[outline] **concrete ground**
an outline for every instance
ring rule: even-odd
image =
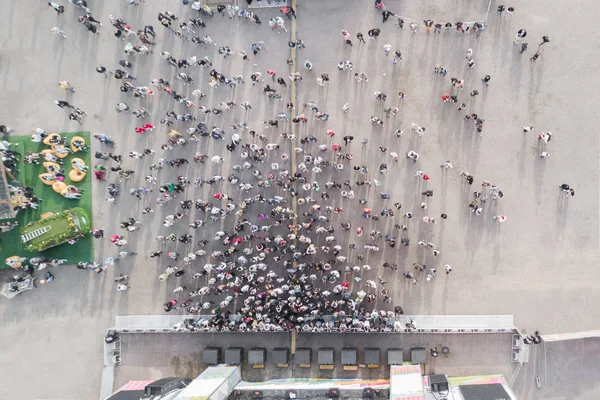
[[[557,400],[580,399],[585,400],[597,398],[597,394],[599,387],[598,381],[600,372],[600,361],[598,356],[600,349],[600,341],[597,337],[584,339],[543,343],[532,350],[529,364],[524,365],[516,379],[513,387],[516,393],[523,399],[546,399]],[[541,389],[537,388],[535,382],[536,377],[540,377]]]
[[[401,269],[395,276],[385,272],[394,301],[411,314],[515,314],[517,324],[530,332],[536,329],[554,333],[598,328],[597,294],[593,289],[600,273],[591,267],[598,256],[598,136],[586,134],[596,121],[584,100],[595,99],[592,71],[599,65],[600,57],[584,45],[598,30],[592,1],[566,2],[533,0],[517,6],[516,15],[499,17],[492,12],[482,36],[453,34],[436,36],[421,31],[413,35],[388,21],[385,25],[368,2],[309,1],[298,4],[297,33],[307,46],[298,52],[297,64],[309,59],[316,65],[312,75],[301,69],[304,79],[298,86],[297,108],[310,100],[332,116],[327,123],[310,122],[299,129],[298,135],[313,134],[329,145],[352,133],[353,164],[366,165],[375,172],[382,159],[380,144],[401,155],[412,149],[422,154],[416,165],[401,158],[397,164],[387,157],[390,172],[387,178],[373,172],[369,178],[381,180],[382,188],[355,188],[358,198],[369,196],[374,212],[397,201],[415,214],[409,228],[410,248],[381,246],[382,252],[365,258],[375,268],[362,279],[375,278],[382,261],[396,261]],[[176,285],[196,286],[188,279],[160,284],[157,278],[166,264],[148,258],[148,252],[157,247],[152,237],[168,231],[159,224],[171,210],[155,207],[154,219],[141,215],[142,208],[153,203],[153,196],[140,201],[126,193],[129,188],[142,186],[150,164],[160,157],[166,131],[162,125],[142,138],[134,134],[135,117],[117,114],[114,107],[122,98],[117,82],[93,71],[98,64],[115,69],[125,43],[112,37],[108,15],[120,16],[136,28],[153,23],[159,39],[153,55],[131,58],[138,84],[147,85],[152,78],[165,77],[182,88],[158,53],[167,50],[177,57],[211,55],[216,69],[229,76],[243,74],[247,81],[232,92],[227,87],[209,91],[205,72],[197,69],[192,76],[209,95],[201,104],[212,105],[224,100],[250,101],[254,109],[247,115],[239,108],[218,121],[212,115],[206,124],[229,125],[244,118],[255,129],[284,110],[285,104],[271,104],[247,79],[253,71],[287,71],[287,35],[270,32],[266,21],[279,13],[276,9],[258,11],[263,26],[217,16],[206,20],[206,31],[217,43],[250,53],[249,44],[264,39],[269,49],[245,63],[238,57],[224,60],[212,49],[207,50],[169,35],[156,22],[156,13],[169,9],[177,15],[193,15],[181,5],[165,0],[149,2],[135,8],[120,0],[89,1],[94,16],[105,24],[99,37],[74,22],[80,11],[65,1],[66,14],[59,16],[43,2],[29,5],[10,0],[0,10],[5,22],[0,28],[0,101],[1,121],[23,135],[38,126],[51,131],[87,130],[109,134],[117,139],[117,151],[123,154],[148,147],[158,151],[154,161],[127,159],[123,166],[137,171],[115,205],[105,204],[106,183],[94,183],[94,222],[110,235],[119,231],[118,222],[132,215],[145,223],[142,231],[129,235],[130,250],[139,252],[102,276],[68,267],[54,270],[57,280],[0,305],[4,345],[0,353],[5,360],[29,360],[26,375],[18,368],[7,368],[0,390],[15,399],[89,399],[97,397],[102,364],[102,335],[117,315],[159,313]],[[390,0],[385,5],[395,13],[418,19],[478,21],[486,13],[487,2],[422,1],[417,4]],[[449,90],[449,77],[466,79],[461,101],[485,119],[484,135],[479,137],[452,104],[443,104],[439,97]],[[439,268],[450,262],[454,273],[411,288],[398,276],[415,261]],[[487,205],[482,216],[475,217],[466,206],[483,178],[499,186],[506,196]],[[172,152],[167,157],[191,156],[196,150],[226,157],[220,173],[226,177],[240,158],[223,150],[224,144],[206,140]],[[331,204],[343,206],[344,214],[333,218],[334,226],[346,220],[391,234],[392,222],[367,223],[360,215],[360,208],[332,192]],[[388,103],[401,109],[380,128],[372,127],[368,120],[372,114],[385,119],[372,94],[377,90],[388,93]],[[375,42],[343,46],[340,30],[365,33],[375,26],[383,31]],[[161,181],[173,181],[177,175],[208,177],[218,171],[210,162],[203,169],[195,166],[161,172]],[[521,125],[534,125],[537,131],[553,131],[549,159],[539,159],[540,145],[532,133],[522,134]],[[184,111],[161,95],[139,103],[152,111],[155,125],[166,110]],[[63,98],[89,112],[82,129],[52,102]],[[418,210],[424,185],[414,175],[418,168],[432,176],[426,187],[435,191],[426,213]],[[368,85],[355,84],[349,73],[335,70],[340,60],[352,60],[355,72],[366,72]],[[527,28],[530,51],[520,56],[511,43],[517,29]],[[390,65],[381,46],[388,43],[402,51],[403,63]],[[130,274],[131,290],[116,294],[112,278],[119,273]],[[442,251],[438,261],[415,244],[426,237]],[[342,174],[322,173],[318,181],[356,179],[348,166]],[[552,36],[535,64],[529,59],[542,35]],[[115,246],[97,241],[97,260],[116,254]],[[214,188],[190,188],[185,198],[209,198]],[[423,215],[437,216],[444,211],[449,219],[432,226],[419,222]],[[409,133],[412,121],[428,129],[420,142]],[[78,92],[67,97],[55,84],[68,79]],[[466,189],[458,174],[466,169],[475,176],[475,185]],[[567,182],[578,191],[575,197],[566,199],[557,188]],[[314,80],[322,72],[330,73],[330,86],[321,89]],[[472,47],[476,65],[468,71],[463,52]],[[53,26],[64,28],[68,38],[63,41],[50,34]],[[342,247],[354,241],[360,249],[368,240],[339,237]],[[449,69],[446,79],[431,73],[437,63]],[[501,225],[493,222],[492,215],[507,214],[508,220]],[[30,376],[44,376],[44,385],[30,385]],[[488,73],[493,78],[486,90],[479,79]],[[334,140],[324,139],[327,128],[338,131]],[[443,171],[438,166],[449,159],[455,169]],[[393,200],[379,200],[377,191],[387,191]],[[396,92],[404,91],[408,98],[400,105]],[[400,140],[392,134],[399,127],[406,133]],[[481,94],[473,99],[466,94],[475,87]],[[548,30],[558,25],[570,27],[568,31]],[[345,116],[341,110],[348,101],[351,109]],[[361,139],[369,137],[369,144],[361,149]],[[208,226],[208,236],[221,227]],[[222,191],[236,193],[225,184]],[[135,108],[139,102],[126,99]],[[177,247],[179,254],[190,249]]]

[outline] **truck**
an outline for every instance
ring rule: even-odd
[[[44,213],[39,220],[29,222],[20,229],[20,237],[26,250],[32,252],[39,252],[79,238],[90,232],[91,226],[91,221],[84,209],[78,207],[55,213]]]

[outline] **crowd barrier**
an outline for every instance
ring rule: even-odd
[[[490,333],[517,333],[518,331],[514,324],[513,315],[479,315],[475,316],[463,315],[444,316],[434,315],[415,315],[411,316],[403,316],[398,319],[389,319],[386,324],[381,324],[367,328],[361,327],[330,326],[337,319],[332,316],[318,317],[325,322],[318,326],[310,326],[307,320],[299,331],[310,333],[436,333],[454,334],[477,333],[483,334]],[[141,316],[117,316],[115,326],[111,329],[119,333],[207,333],[228,332],[245,333],[268,332],[286,332],[290,330],[271,324],[268,329],[260,329],[251,327],[242,331],[225,328],[220,330],[202,323],[209,320],[214,316],[208,315],[195,315],[191,316],[171,315],[145,315]],[[191,319],[198,322],[198,326],[193,329],[184,328],[183,320]],[[417,323],[417,329],[409,329],[404,326],[412,319]],[[232,316],[231,321],[239,321],[242,316]]]
[[[418,20],[409,18],[404,16],[398,15],[394,13],[394,14],[389,17],[394,19],[406,21],[409,23],[414,23],[420,26],[425,26],[424,21],[432,19],[428,17]],[[492,1],[494,0],[489,0],[489,1],[485,17],[481,20],[462,22],[464,27],[468,26],[470,27],[477,23],[484,23],[487,21],[491,7]],[[383,10],[389,11],[393,13],[393,11],[385,7],[385,2],[383,2]],[[434,23],[441,23],[443,26],[447,21],[442,22],[440,21],[434,21]]]

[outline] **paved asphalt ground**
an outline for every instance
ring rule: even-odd
[[[348,133],[356,137],[350,148],[356,164],[367,164],[373,172],[381,161],[377,146],[384,145],[401,155],[414,148],[422,155],[418,163],[386,160],[391,170],[386,178],[373,173],[393,200],[379,200],[376,187],[368,193],[374,211],[397,200],[416,214],[410,226],[411,248],[386,249],[367,260],[373,266],[396,259],[401,268],[418,261],[442,268],[448,262],[455,270],[411,289],[397,276],[386,275],[395,300],[410,314],[515,314],[517,324],[529,332],[538,329],[550,333],[595,329],[599,318],[596,284],[600,274],[594,267],[599,248],[598,187],[598,136],[589,130],[597,122],[592,108],[597,97],[594,72],[599,66],[598,46],[589,43],[598,33],[595,4],[588,0],[518,2],[515,15],[496,17],[494,0],[485,31],[478,39],[469,34],[436,35],[399,29],[391,19],[384,25],[369,1],[307,0],[298,3],[297,33],[307,46],[298,52],[298,64],[309,58],[315,65],[314,77],[302,70],[304,80],[298,86],[297,106],[311,100],[332,116],[327,123],[310,122],[299,130],[300,135],[312,133],[329,145]],[[121,154],[151,146],[160,152],[166,131],[163,126],[141,138],[132,131],[137,121],[129,115],[116,115],[115,104],[122,99],[116,82],[94,72],[97,65],[116,68],[125,44],[112,36],[108,15],[120,16],[136,28],[153,23],[159,36],[154,55],[131,57],[138,84],[148,85],[152,78],[164,77],[174,82],[173,72],[158,55],[165,49],[177,57],[211,55],[217,69],[229,76],[242,73],[247,81],[231,95],[227,87],[210,92],[200,69],[192,75],[209,95],[201,104],[210,105],[226,100],[250,101],[254,109],[247,115],[239,108],[217,123],[228,126],[235,120],[246,119],[252,129],[276,115],[286,104],[272,105],[248,82],[252,71],[287,71],[287,35],[270,32],[267,22],[278,10],[259,10],[262,26],[218,16],[208,19],[206,32],[218,43],[250,53],[249,44],[264,39],[269,49],[245,63],[237,56],[224,61],[213,49],[206,50],[168,35],[156,21],[157,12],[169,9],[177,15],[193,15],[176,1],[149,1],[136,9],[120,0],[89,0],[93,15],[105,24],[97,37],[74,21],[82,13],[65,1],[66,12],[60,17],[43,1],[26,3],[8,0],[0,10],[4,23],[0,28],[0,121],[24,135],[37,126],[53,131],[74,131],[82,129],[52,102],[64,98],[88,112],[83,129],[116,137]],[[102,363],[102,335],[119,314],[158,314],[178,282],[160,284],[156,276],[165,268],[147,257],[156,234],[166,232],[160,223],[171,210],[157,208],[153,220],[139,214],[151,197],[141,202],[124,192],[115,206],[105,203],[106,183],[94,183],[94,222],[111,234],[118,231],[118,222],[132,215],[144,222],[143,230],[129,237],[130,249],[140,253],[102,276],[68,267],[54,270],[56,281],[1,304],[2,359],[7,361],[0,389],[9,399],[94,399],[98,394]],[[486,12],[487,0],[429,0],[420,2],[386,1],[389,10],[414,19],[479,21]],[[458,173],[465,170],[502,188],[505,197],[488,205],[481,217],[470,214],[467,205],[476,186],[465,188]],[[441,103],[440,96],[449,90],[449,77],[465,78],[466,111],[477,113],[486,119],[482,138],[463,120],[455,105]],[[388,104],[400,107],[400,113],[382,129],[370,126],[369,116],[383,114],[372,94],[377,90],[388,93]],[[340,30],[365,33],[376,26],[383,30],[377,41],[351,47],[342,44]],[[334,204],[340,204],[349,217],[334,217],[335,226],[347,219],[370,230],[357,204],[331,196]],[[533,133],[522,134],[521,125],[534,125],[537,131],[553,131],[549,159],[539,159],[540,148]],[[435,191],[426,214],[417,209],[424,185],[413,175],[418,168],[432,176],[426,187]],[[146,102],[155,125],[165,111],[176,107],[162,94]],[[217,173],[211,162],[201,174],[191,167],[161,173],[165,182],[181,174],[191,179]],[[355,71],[369,74],[368,85],[355,85],[349,73],[336,71],[337,62],[351,59]],[[124,165],[137,171],[130,187],[139,187],[151,161],[126,160]],[[530,50],[521,56],[511,44],[517,29],[527,28]],[[426,236],[440,248],[442,255],[435,262],[415,245]],[[381,46],[388,43],[402,51],[404,61],[394,66],[388,63]],[[112,277],[119,272],[131,275],[131,289],[126,293],[116,293]],[[552,38],[537,63],[528,60],[544,34]],[[422,215],[436,215],[446,212],[450,218],[431,227],[419,221]],[[225,153],[223,146],[209,139],[198,148],[206,154]],[[114,245],[97,241],[97,259],[116,254]],[[412,121],[428,129],[419,143],[409,134]],[[226,176],[240,156],[226,154],[221,173]],[[209,198],[210,189],[192,187],[186,198]],[[67,79],[78,92],[67,97],[55,84]],[[314,80],[323,71],[331,75],[330,87],[320,88]],[[557,187],[568,182],[577,192],[574,198],[565,198]],[[463,52],[472,47],[476,66],[468,71]],[[64,41],[52,36],[50,29],[58,24],[69,36]],[[450,70],[445,79],[432,73],[435,64],[442,64]],[[168,153],[167,157],[192,156],[196,149]],[[493,78],[488,89],[483,89],[479,79],[489,73]],[[504,224],[495,223],[491,216],[503,213],[509,218]],[[438,166],[449,159],[455,168],[445,173]],[[338,132],[333,142],[324,136],[327,128]],[[408,98],[401,106],[395,93],[404,91]],[[393,224],[381,222],[378,228],[388,234]],[[466,94],[475,87],[481,94],[472,100]],[[347,170],[336,181],[356,178]],[[399,127],[406,133],[400,140],[392,134]],[[341,106],[348,101],[352,110],[344,116]],[[357,238],[339,238],[343,247]],[[319,177],[322,186],[329,177],[328,170]],[[361,139],[370,138],[367,148],[361,148]],[[365,189],[357,189],[357,197],[364,197]],[[208,227],[208,236],[218,227]],[[366,244],[366,234],[357,245]]]

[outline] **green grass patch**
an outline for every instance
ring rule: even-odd
[[[57,212],[76,207],[82,207],[91,219],[92,215],[92,193],[93,165],[91,159],[91,149],[89,153],[79,152],[70,155],[63,159],[63,168],[65,172],[65,183],[73,185],[85,191],[79,200],[65,198],[40,180],[38,176],[45,172],[43,165],[26,164],[21,160],[19,164],[19,172],[16,177],[22,186],[29,186],[34,188],[34,194],[42,200],[38,209],[21,210],[15,219],[19,221],[20,226],[9,232],[1,234],[0,251],[0,269],[11,268],[4,264],[5,259],[11,256],[19,256],[29,258],[42,255],[49,258],[59,258],[68,259],[67,264],[75,264],[80,261],[85,261],[93,259],[93,237],[88,234],[73,245],[66,243],[41,252],[27,252],[20,238],[19,228],[28,223],[39,219],[44,212]],[[18,144],[10,148],[21,153],[23,159],[27,151],[38,153],[50,146],[44,144],[32,142],[30,136],[10,136],[8,142]],[[71,182],[67,175],[71,168],[70,162],[73,158],[82,158],[89,168],[87,176],[80,182]],[[69,141],[74,136],[82,136],[88,145],[90,144],[90,132],[74,132],[72,133],[61,133],[62,137],[66,136]],[[9,183],[11,178],[7,176]]]

